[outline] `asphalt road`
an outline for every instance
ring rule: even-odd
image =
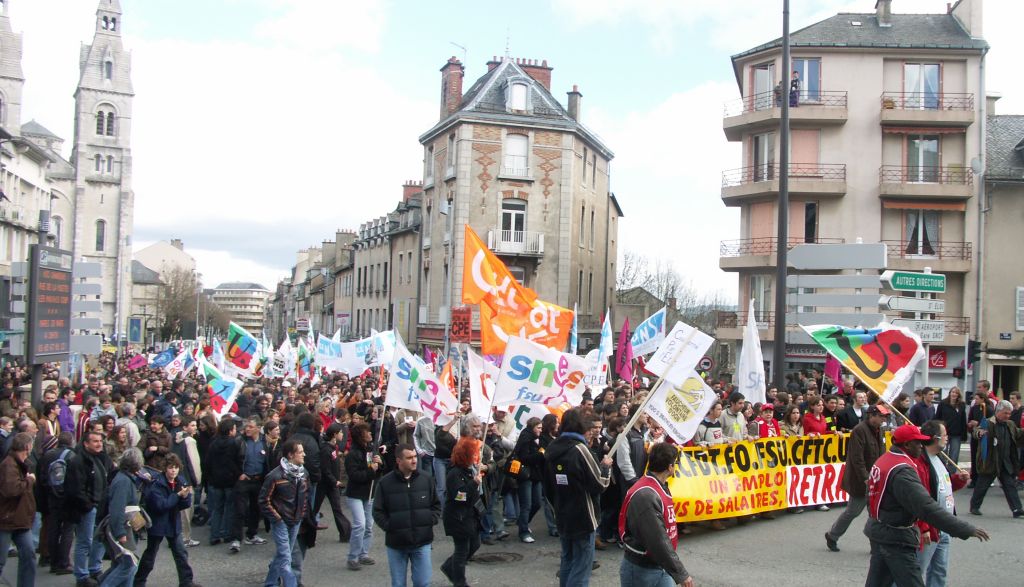
[[[863,585],[867,569],[870,544],[861,532],[866,513],[856,520],[840,543],[841,553],[831,553],[825,549],[823,535],[841,511],[837,507],[829,512],[808,512],[798,515],[780,513],[776,520],[756,520],[743,527],[730,527],[723,532],[696,528],[691,535],[681,536],[679,554],[698,585],[715,586],[735,586],[756,584],[817,587],[827,582],[830,586]],[[990,490],[982,509],[984,517],[969,516],[970,521],[986,529],[993,539],[989,542],[953,540],[951,553],[949,585],[987,584],[1019,585],[1024,564],[1024,519],[1012,519],[998,484]],[[512,560],[505,562],[472,562],[466,571],[470,584],[494,586],[555,585],[560,553],[558,539],[546,536],[542,512],[533,521],[537,542],[529,546],[513,538],[492,546],[483,546],[477,556],[492,555]],[[204,544],[188,550],[197,582],[207,587],[261,586],[272,554],[272,545],[244,546],[240,554],[230,555],[226,546],[208,547],[206,527],[195,529],[195,537]],[[357,572],[345,570],[346,546],[330,539],[338,536],[333,527],[320,533],[318,546],[307,554],[302,583],[307,587],[346,586],[383,586],[390,585],[382,534],[375,534],[372,555],[378,563]],[[618,569],[622,554],[618,548],[596,552],[601,566],[592,574],[591,586],[618,586]],[[178,583],[169,551],[164,546],[148,584],[157,587],[172,587]],[[451,542],[438,527],[434,548],[432,585],[448,585],[438,567],[452,551]],[[56,577],[41,568],[36,585],[70,587],[75,583],[70,576]],[[2,576],[14,585],[17,562],[14,558],[8,560]],[[957,493],[957,511],[968,512],[969,489]]]

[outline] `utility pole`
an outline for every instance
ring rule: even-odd
[[[777,228],[777,265],[776,269],[774,338],[772,368],[774,385],[779,389],[785,389],[785,376],[784,369],[786,345],[786,309],[788,249],[789,193],[788,183],[790,130],[790,92],[787,92],[785,83],[790,80],[790,41],[789,18],[789,0],[783,0],[782,73],[782,96],[780,130],[779,176],[779,188]]]

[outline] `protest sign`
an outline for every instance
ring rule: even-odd
[[[561,397],[580,397],[582,392],[581,382],[588,367],[586,360],[575,355],[567,354],[515,336],[509,339],[504,358],[495,387],[495,403],[502,404],[544,403],[549,400]]]

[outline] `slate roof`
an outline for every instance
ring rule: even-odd
[[[475,81],[463,95],[459,110],[442,120],[419,138],[422,144],[461,118],[471,117],[476,120],[515,124],[540,125],[559,128],[580,133],[609,160],[615,155],[594,133],[572,118],[550,91],[526,73],[513,59],[505,58],[496,66]],[[512,79],[520,79],[531,85],[530,97],[532,113],[509,113],[506,108],[505,88]]]
[[[24,135],[30,135],[53,138],[60,138],[54,133],[33,119],[21,126],[21,133]]]
[[[218,290],[259,290],[270,291],[263,286],[257,283],[249,282],[227,282],[219,285],[213,289]]]
[[[1024,184],[1024,115],[994,115],[987,118],[986,132],[987,136],[986,147],[986,179],[1000,181],[1013,180]]]
[[[133,259],[131,266],[131,276],[134,284],[143,285],[162,285],[163,283],[158,272],[152,270],[139,261]]]

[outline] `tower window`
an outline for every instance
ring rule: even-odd
[[[111,136],[115,136],[115,116],[113,112],[108,112],[106,116],[106,135]]]
[[[108,30],[109,28],[109,21],[107,16],[103,16],[102,19],[102,26],[103,30]]]
[[[116,31],[117,29],[117,21],[116,17],[111,17],[110,20],[110,30],[112,31]]]
[[[96,154],[94,158],[95,162],[95,172],[102,172],[103,166],[102,156],[100,154]]]
[[[104,251],[105,245],[105,234],[106,222],[103,220],[96,220],[96,231],[95,250],[99,252]]]
[[[112,173],[113,171],[113,160],[114,160],[112,156],[108,155],[106,158],[106,169],[107,173]]]
[[[104,61],[104,78],[108,80],[112,79],[113,64],[111,60]]]
[[[96,134],[101,136],[104,135],[105,127],[105,111],[99,111],[96,115]]]

